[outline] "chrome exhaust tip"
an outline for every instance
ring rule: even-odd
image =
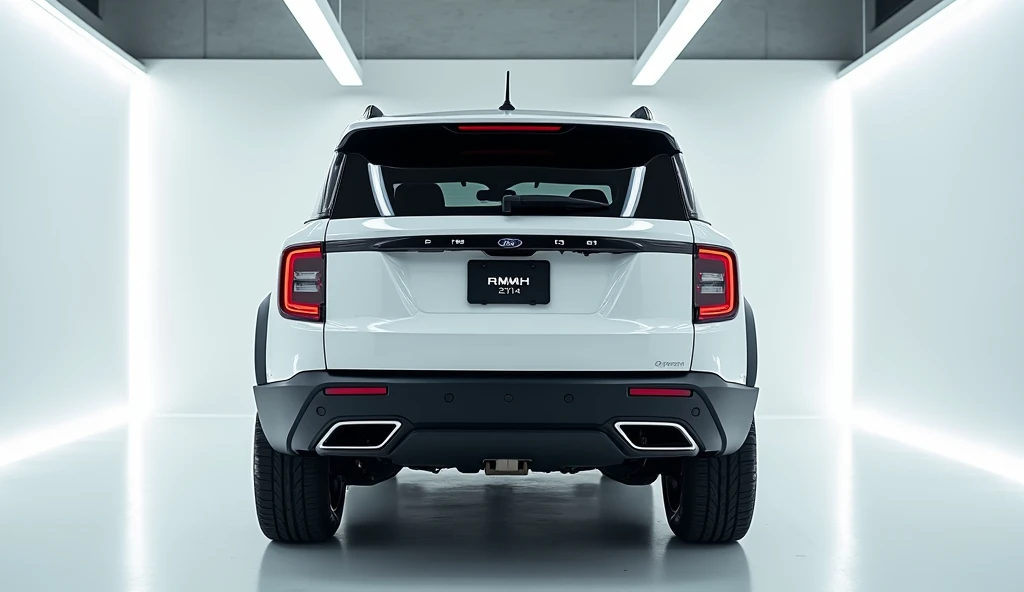
[[[361,420],[359,421],[344,421],[335,423],[318,443],[316,447],[317,451],[346,450],[377,450],[382,448],[388,443],[401,427],[401,422],[394,420]]]
[[[647,451],[671,451],[690,452],[698,450],[694,440],[683,426],[677,423],[668,422],[622,421],[614,424],[615,429],[626,443],[636,450]]]

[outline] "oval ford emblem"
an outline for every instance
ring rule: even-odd
[[[519,247],[523,244],[522,240],[515,238],[503,238],[498,240],[498,246],[504,248],[515,248]]]

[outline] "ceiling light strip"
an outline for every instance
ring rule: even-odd
[[[701,28],[720,4],[722,0],[677,0],[640,57],[634,69],[633,85],[642,86],[650,86],[656,84]]]
[[[317,51],[339,83],[346,86],[362,86],[362,69],[341,27],[338,19],[326,0],[283,0]]]
[[[855,72],[864,72],[866,64],[876,65],[881,62],[880,55],[893,56],[903,51],[907,51],[928,41],[929,30],[937,32],[936,26],[943,21],[952,22],[948,20],[967,5],[980,3],[980,0],[943,0],[897,32],[873,48],[860,58],[838,71],[837,78],[842,79]]]
[[[72,32],[87,45],[125,69],[132,74],[144,74],[146,70],[145,66],[108,39],[67,8],[57,0],[29,0],[30,3],[36,5]]]

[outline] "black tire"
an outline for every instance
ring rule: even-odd
[[[739,540],[747,533],[753,517],[756,489],[756,428],[752,422],[747,438],[739,450],[731,455],[683,459],[681,472],[662,475],[663,498],[669,525],[675,535],[683,541],[694,543],[725,543]]]
[[[345,484],[339,475],[331,475],[329,458],[313,456],[297,456],[279,453],[270,446],[257,417],[254,430],[254,465],[253,470],[256,512],[260,527],[265,536],[274,541],[297,543],[318,543],[331,539],[339,529],[345,498]]]

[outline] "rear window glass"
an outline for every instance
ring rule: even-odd
[[[354,218],[380,215],[372,187],[380,187],[395,216],[502,215],[502,202],[510,197],[529,206],[515,211],[517,215],[621,216],[629,198],[631,182],[640,167],[645,167],[642,189],[634,217],[687,220],[683,190],[672,158],[680,152],[671,137],[659,131],[639,128],[586,125],[548,127],[557,131],[530,132],[506,131],[465,132],[457,125],[434,124],[368,128],[348,134],[338,147],[346,155],[332,218]]]
[[[586,185],[563,183],[534,182],[532,183],[519,183],[508,188],[510,193],[516,195],[555,195],[568,197],[579,190],[594,190],[601,193],[600,199],[604,203],[612,203],[612,188],[607,185]],[[476,182],[436,182],[441,190],[446,207],[477,207],[495,205],[490,201],[478,199],[481,191],[487,191],[489,186]],[[392,188],[392,193],[398,190],[398,186]]]
[[[608,216],[619,216],[622,212],[633,169],[601,170],[503,166],[489,167],[412,168],[380,167],[388,199],[396,216],[436,215],[474,215],[501,214],[503,196],[534,196],[550,198],[554,201],[566,198],[580,199],[608,207],[591,210],[553,211],[549,209],[533,211],[521,211],[516,214],[562,214]]]

